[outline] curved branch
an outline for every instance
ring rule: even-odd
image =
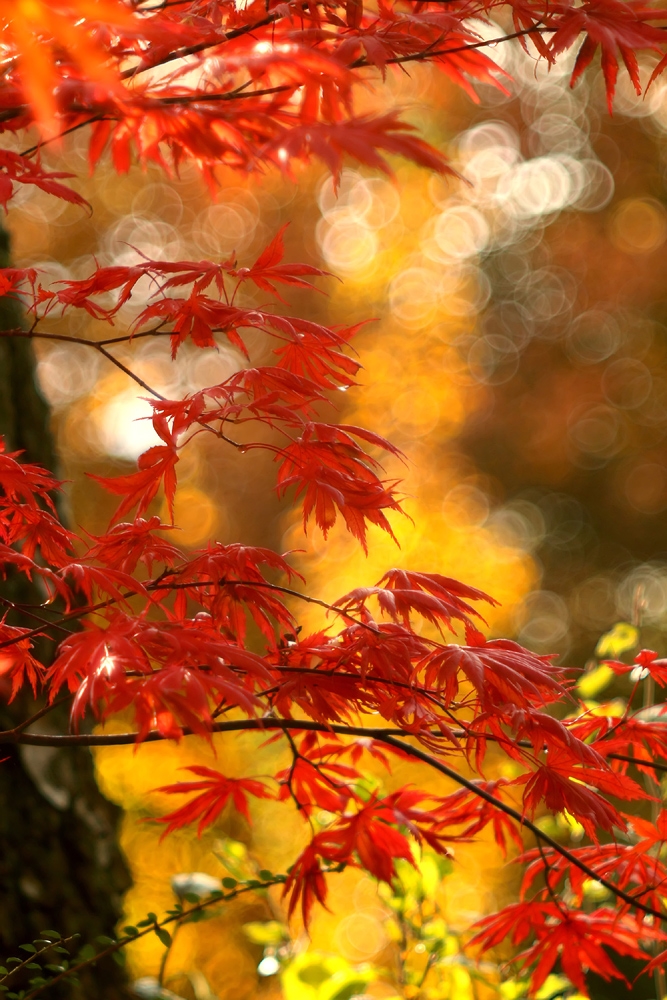
[[[228,901],[248,892],[253,892],[276,885],[284,884],[287,876],[277,875],[272,878],[250,884],[243,884],[225,893],[216,894],[180,913],[170,915],[162,920],[153,922],[144,929],[133,935],[125,935],[93,956],[67,968],[51,979],[24,995],[24,1000],[31,1000],[45,992],[58,982],[67,978],[94,964],[101,959],[113,954],[134,941],[176,922],[178,926],[192,915],[213,905]]]
[[[288,730],[317,732],[384,739],[387,735],[402,736],[410,735],[397,728],[373,728],[333,724],[329,725],[308,720],[290,720],[267,717],[259,719],[244,719],[215,723],[210,727],[213,733],[248,731]],[[0,745],[13,744],[60,747],[65,746],[85,746],[89,747],[133,745],[137,742],[138,732],[104,734],[100,733],[82,734],[56,734],[26,733],[15,729],[0,732]],[[150,732],[142,742],[162,741],[168,738],[157,732]],[[184,727],[183,732],[185,736],[198,735]]]
[[[447,48],[429,48],[402,56],[394,56],[385,60],[385,65],[401,65],[413,62],[423,62],[492,46],[534,34],[553,33],[556,29],[537,24],[530,27],[493,38]],[[171,52],[161,60],[148,66],[129,69],[120,74],[120,80],[130,79],[171,62],[222,45],[227,41],[252,32],[282,19],[283,15],[271,14],[262,20],[228,32],[224,38],[203,42]],[[212,94],[198,93],[177,98],[156,99],[156,105],[204,103],[208,100],[215,101],[225,101],[265,96],[296,90],[293,84],[279,85],[258,91],[245,90],[251,82],[246,82],[232,91]],[[104,120],[119,120],[116,116],[106,112],[94,114],[64,129],[56,135],[22,151],[20,155],[26,157],[32,156],[41,148],[91,124]],[[365,56],[361,56],[345,66],[350,70],[362,68],[378,68]],[[26,112],[26,105],[12,110],[12,117],[18,117]]]
[[[496,798],[473,780],[466,778],[432,755],[404,741],[412,734],[393,728],[370,728],[362,726],[330,725],[307,720],[293,720],[264,718],[227,721],[214,724],[212,732],[255,731],[308,731],[350,736],[370,737],[424,763],[507,815],[593,880],[603,886],[617,898],[634,908],[661,921],[665,919],[664,913],[639,901],[636,897],[622,889],[596,871],[513,807]],[[138,733],[104,734],[72,734],[57,736],[46,734],[30,734],[8,731],[0,734],[0,744],[19,744],[43,746],[109,746],[130,745],[137,742]],[[146,738],[146,742],[161,741],[167,738],[153,731]],[[183,735],[195,735],[185,729]]]
[[[89,347],[97,351],[121,371],[153,396],[164,401],[166,398],[137,375],[119,360],[112,355],[105,347],[103,342],[97,342],[70,335],[43,332],[33,328],[29,330],[16,329],[0,331],[0,337],[11,338],[35,339],[50,340],[61,342],[66,342]],[[154,331],[150,331],[150,335],[154,335]]]
[[[497,799],[484,789],[424,751],[405,743],[389,734],[377,739],[420,760],[475,794],[494,807],[502,811],[531,832],[539,840],[549,846],[590,878],[606,888],[617,898],[622,900],[627,904],[662,921],[666,915],[662,912],[641,902],[635,897],[601,875],[553,838],[511,806]]]
[[[134,67],[122,72],[119,77],[123,80],[132,79],[139,75],[156,69],[174,61],[181,60],[209,49],[218,47],[224,43],[254,32],[263,27],[268,26],[285,17],[284,11],[274,12],[257,21],[225,32],[224,37],[205,41],[168,52],[159,60],[149,65]],[[304,11],[309,5],[308,0],[304,0],[301,6]]]

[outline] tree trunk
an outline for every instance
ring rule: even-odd
[[[0,763],[0,948],[4,955],[16,954],[18,945],[30,942],[46,929],[55,929],[64,936],[80,934],[80,945],[94,940],[97,935],[112,934],[120,915],[121,899],[131,880],[115,837],[121,811],[103,797],[96,786],[91,753],[79,748],[14,747],[2,752],[7,759]],[[39,463],[57,474],[57,462],[49,426],[49,411],[36,386],[33,347],[27,339],[0,338],[0,430],[8,451],[23,450],[24,460]],[[116,1000],[126,995],[124,971],[108,959],[82,977],[80,986],[67,985],[58,995]],[[17,603],[37,604],[44,600],[37,587],[15,573],[0,583],[0,595]],[[27,691],[9,705],[0,702],[0,727],[8,730],[31,715],[38,708]],[[21,311],[16,301],[0,298],[0,330],[21,327]],[[66,705],[45,717],[43,730],[67,731],[67,709]],[[0,228],[0,267],[9,265],[9,237]],[[10,613],[8,622],[27,624]],[[48,647],[37,651],[47,657]]]

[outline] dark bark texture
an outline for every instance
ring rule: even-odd
[[[65,936],[79,933],[78,945],[93,941],[97,935],[113,933],[121,912],[122,895],[131,880],[116,838],[121,811],[102,796],[96,785],[92,757],[85,749],[9,748],[0,767],[0,955],[22,954],[15,948],[34,939],[45,929],[55,929]],[[0,429],[8,451],[22,450],[24,460],[41,464],[57,474],[57,461],[49,428],[49,411],[36,386],[33,347],[28,339],[0,337]],[[46,996],[106,1000],[117,1000],[127,995],[123,970],[109,959],[83,974],[79,985],[67,984],[48,992]],[[0,596],[16,603],[35,605],[44,599],[35,586],[15,574],[0,582]],[[40,708],[26,692],[8,706],[5,695],[0,700],[0,727],[9,730]],[[17,329],[23,322],[16,302],[0,298],[0,330]],[[34,725],[44,731],[67,731],[67,706],[59,707]],[[9,258],[9,236],[0,229],[0,266],[7,266]],[[33,620],[10,611],[6,620],[18,624],[34,624]],[[48,647],[37,651],[48,657]]]

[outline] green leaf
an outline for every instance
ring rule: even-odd
[[[171,936],[167,930],[163,928],[155,926],[155,931],[156,935],[165,947],[170,947],[172,940]]]
[[[259,871],[259,876],[263,881],[267,881],[273,879],[273,873],[268,870],[264,869]]]
[[[317,964],[313,963],[298,971],[298,979],[305,984],[316,988],[320,986],[331,978],[331,972],[325,967],[324,963]]]
[[[19,946],[20,949],[32,954],[36,953],[36,949],[37,950],[33,944],[24,944]]]
[[[7,964],[9,965],[10,963],[15,964],[21,964],[23,960],[23,959],[16,957],[12,956],[6,960]]]
[[[285,941],[289,940],[289,932],[287,927],[283,924],[277,921],[254,921],[244,924],[242,927],[243,933],[252,943],[266,946],[269,945],[280,945]]]
[[[124,967],[126,959],[124,952],[119,950],[112,953],[112,959],[119,965]]]
[[[130,925],[126,925],[128,926],[123,927],[123,932],[128,936],[136,937],[139,933],[139,931],[136,926]]]
[[[185,893],[182,898],[187,902],[192,904],[196,904],[200,902],[200,897],[195,893]]]
[[[558,996],[563,994],[571,988],[571,984],[569,979],[563,975],[555,974],[550,974],[547,978],[542,986],[535,994],[536,1000],[548,1000],[553,996]]]
[[[61,938],[61,934],[58,931],[46,929],[48,930],[43,930],[39,932],[41,936],[54,939],[54,940],[58,940]]]
[[[116,943],[115,939],[110,937],[106,935],[100,935],[95,938],[95,942],[106,946],[111,945]]]
[[[350,1000],[353,996],[366,994],[366,988],[375,975],[369,966],[367,972],[355,968],[341,958],[310,951],[295,957],[284,969],[282,986],[285,1000],[303,1000],[307,997],[319,1000]]]
[[[97,953],[96,950],[92,944],[85,944],[80,950],[78,954],[78,959],[83,961],[87,961],[95,957]]]
[[[1,966],[0,967],[0,974],[4,975],[8,975],[8,971],[5,967]]]
[[[26,968],[29,969],[33,969],[40,970],[40,972],[42,968],[39,963],[32,962],[26,964]]]
[[[225,888],[230,889],[234,889],[238,884],[237,880],[233,878],[229,877],[222,878],[222,884]]]
[[[360,995],[364,990],[367,985],[367,980],[361,979],[357,979],[345,984],[328,996],[327,1000],[351,1000],[356,995]]]

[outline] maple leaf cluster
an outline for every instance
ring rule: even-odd
[[[45,600],[41,610],[13,605],[0,624],[0,692],[11,701],[27,686],[50,705],[69,699],[72,742],[105,744],[254,730],[280,742],[290,762],[271,777],[190,766],[195,778],[159,789],[188,799],[159,818],[167,834],[195,822],[199,835],[232,807],[251,822],[254,799],[271,799],[302,816],[308,839],[283,884],[289,916],[299,911],[306,926],[316,904],[326,905],[330,873],[351,865],[391,884],[398,859],[413,865],[415,843],[443,855],[489,828],[503,853],[517,850],[526,866],[521,899],[482,921],[470,947],[485,950],[510,941],[535,993],[557,967],[584,993],[587,970],[622,980],[610,952],[641,960],[649,971],[662,963],[666,825],[622,810],[621,802],[651,802],[648,786],[634,779],[667,767],[667,744],[660,706],[651,720],[629,707],[620,720],[577,704],[565,669],[507,639],[487,637],[481,608],[494,598],[437,571],[389,570],[374,586],[359,586],[327,605],[329,626],[309,635],[299,626],[298,603],[316,601],[284,556],[262,548],[211,541],[198,551],[180,549],[153,510],[162,495],[173,522],[181,451],[204,434],[248,457],[263,449],[275,457],[277,493],[301,501],[304,524],[328,533],[339,519],[365,550],[371,525],[393,536],[392,518],[402,515],[399,485],[380,464],[402,459],[396,447],[372,430],[326,419],[337,390],[355,387],[360,365],[348,347],[360,325],[330,327],[288,313],[282,292],[308,289],[327,274],[311,264],[286,262],[282,229],[254,262],[138,260],[134,265],[93,266],[88,277],[45,284],[37,268],[0,269],[0,294],[21,301],[31,319],[29,337],[52,337],[45,320],[82,310],[101,323],[117,323],[130,303],[135,317],[125,336],[79,342],[117,366],[147,393],[158,443],[144,452],[130,474],[91,478],[120,501],[109,526],[99,535],[78,534],[62,523],[55,501],[60,485],[46,470],[0,449],[0,574],[37,581]],[[389,155],[399,155],[440,173],[450,169],[443,154],[426,143],[395,113],[357,114],[357,92],[395,67],[426,60],[474,97],[473,82],[505,86],[474,24],[484,19],[514,27],[502,37],[531,45],[548,64],[576,45],[573,85],[599,52],[610,106],[621,61],[639,90],[638,52],[652,54],[658,75],[666,66],[665,11],[633,0],[378,1],[371,7],[358,2],[190,0],[151,4],[138,0],[5,0],[0,13],[0,129],[17,134],[36,124],[41,138],[34,149],[0,151],[0,201],[6,209],[23,184],[83,205],[64,172],[42,166],[42,147],[69,131],[87,128],[92,168],[107,149],[117,172],[154,162],[169,170],[194,161],[214,188],[220,164],[252,172],[272,166],[290,174],[297,162],[320,158],[337,178],[344,157],[390,173]],[[168,340],[175,364],[183,344],[209,350],[226,341],[239,357],[238,369],[223,381],[176,399],[165,398],[113,356],[113,345],[141,336]],[[364,766],[370,757],[391,769],[398,760],[425,763],[459,787],[444,796],[409,784],[388,793],[368,790]],[[588,843],[567,849],[534,821],[545,809],[578,823]],[[633,665],[611,664],[618,673],[638,668],[663,687],[667,662],[645,649]],[[126,734],[78,733],[84,718],[103,723],[121,711],[133,724]],[[491,782],[483,772],[490,746],[510,758],[511,776]],[[615,906],[591,908],[585,897],[589,879],[604,886]],[[249,282],[269,303],[249,309],[238,292]],[[248,345],[261,341],[273,364],[253,364]],[[0,737],[7,744],[23,741],[29,721]]]
[[[73,733],[88,714],[101,723],[122,711],[134,719],[133,739],[201,737],[248,727],[271,734],[288,748],[292,762],[272,776],[231,777],[213,768],[190,766],[197,779],[159,788],[163,794],[188,796],[188,801],[160,818],[166,834],[196,822],[199,835],[232,806],[250,821],[252,798],[269,798],[298,812],[311,827],[311,839],[295,860],[284,886],[290,916],[298,909],[307,925],[315,904],[326,905],[329,873],[354,865],[391,884],[398,859],[414,864],[414,842],[443,855],[489,828],[502,851],[522,850],[527,829],[548,844],[525,854],[524,894],[545,878],[547,887],[484,921],[472,944],[488,949],[509,936],[518,946],[530,933],[535,940],[518,955],[537,990],[559,960],[573,983],[583,989],[583,966],[607,976],[621,976],[603,948],[638,958],[662,933],[642,921],[646,913],[660,912],[663,866],[656,853],[666,831],[621,811],[610,799],[647,800],[650,795],[627,773],[630,760],[642,769],[667,755],[663,726],[629,713],[622,721],[583,712],[559,721],[548,708],[572,698],[564,669],[509,640],[486,638],[480,604],[496,603],[484,592],[437,573],[390,569],[374,586],[358,587],[328,605],[330,628],[304,635],[294,605],[303,594],[299,576],[284,557],[267,549],[211,541],[201,550],[183,551],[169,539],[171,527],[149,511],[161,489],[173,506],[179,451],[196,435],[213,432],[230,447],[226,424],[245,423],[271,433],[242,447],[275,450],[280,492],[293,483],[304,498],[304,511],[326,534],[340,511],[349,530],[365,545],[367,522],[392,530],[384,509],[401,510],[392,486],[379,478],[371,449],[398,452],[369,430],[311,419],[334,388],[352,386],[359,366],[346,351],[353,330],[336,331],[269,310],[233,311],[235,289],[247,279],[279,298],[275,283],[300,286],[323,273],[306,265],[284,264],[281,232],[252,265],[146,261],[131,267],[97,268],[91,277],[44,288],[38,271],[5,270],[7,292],[22,299],[38,324],[54,310],[82,309],[111,323],[146,274],[155,285],[157,305],[167,304],[152,332],[170,338],[174,356],[186,337],[202,347],[225,335],[247,357],[243,329],[259,330],[276,343],[274,366],[239,369],[224,382],[176,400],[153,399],[153,424],[162,442],[138,457],[138,472],[95,481],[122,500],[107,532],[81,537],[61,524],[53,499],[60,485],[47,471],[0,452],[0,530],[4,572],[39,579],[60,617],[36,628],[0,626],[0,667],[13,699],[25,683],[47,691],[50,704],[68,691]],[[363,764],[369,755],[390,768],[396,758],[426,761],[462,786],[445,797],[409,786],[368,797]],[[532,820],[542,808],[576,818],[593,843],[570,851],[544,835]],[[488,745],[498,745],[517,765],[516,777],[491,782],[482,776]],[[620,902],[617,912],[584,909],[584,884],[590,877],[611,888]],[[635,663],[663,683],[663,661],[644,649]],[[48,665],[34,655],[35,636],[52,637],[53,655]],[[151,299],[134,322],[137,331],[156,320]],[[601,833],[617,837],[624,832],[634,837],[626,847],[599,842]],[[572,900],[567,909],[549,899],[566,884]],[[200,326],[176,327],[184,310],[201,318]],[[263,638],[248,646],[249,622]],[[289,443],[276,447],[271,436],[278,430]],[[81,624],[62,641],[57,630]],[[480,778],[462,777],[471,766]]]
[[[269,164],[289,173],[296,161],[318,158],[337,175],[344,156],[388,172],[387,154],[403,155],[430,169],[449,170],[444,155],[427,145],[395,112],[359,115],[355,110],[355,97],[373,75],[384,77],[388,68],[426,60],[476,100],[474,84],[480,82],[504,89],[505,74],[487,52],[474,20],[514,24],[514,34],[525,46],[528,38],[542,58],[551,63],[569,49],[579,47],[571,81],[574,85],[599,51],[610,107],[613,100],[620,59],[637,91],[641,93],[637,53],[658,57],[653,79],[665,69],[665,10],[633,0],[586,0],[582,3],[543,0],[452,0],[448,3],[380,0],[376,4],[270,0],[194,0],[150,5],[138,0],[5,0],[0,16],[0,41],[6,54],[0,75],[0,119],[3,128],[17,132],[37,122],[45,139],[89,125],[89,156],[93,166],[108,146],[117,170],[128,171],[133,158],[175,168],[186,159],[194,160],[213,184],[219,163],[251,171]],[[29,162],[18,157],[1,163],[0,201],[5,202],[18,182],[35,183]]]

